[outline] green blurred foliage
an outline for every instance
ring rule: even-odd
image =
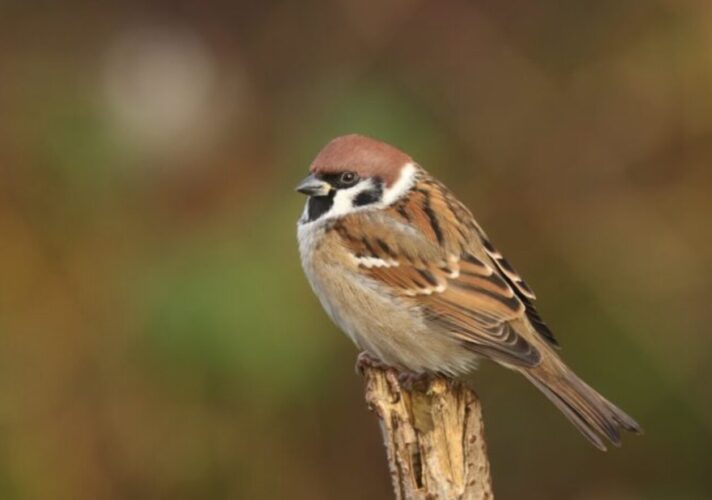
[[[378,426],[363,404],[360,379],[352,372],[356,351],[325,317],[301,273],[294,228],[304,202],[292,189],[322,144],[347,131],[369,134],[402,147],[455,190],[538,293],[541,312],[562,342],[564,358],[590,383],[640,420],[647,433],[606,454],[597,453],[540,395],[514,374],[487,364],[477,373],[498,497],[537,499],[692,499],[712,497],[709,469],[712,461],[712,337],[709,332],[712,291],[712,58],[712,5],[695,0],[532,2],[515,1],[378,2],[301,2],[3,2],[0,9],[0,499],[227,498],[392,498]]]

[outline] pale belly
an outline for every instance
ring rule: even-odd
[[[338,249],[329,248],[324,245],[317,245],[319,227],[309,228],[310,234],[300,227],[300,250],[304,271],[314,291],[326,312],[338,327],[347,334],[358,347],[386,364],[413,372],[439,372],[457,375],[471,371],[476,365],[478,357],[447,332],[435,330],[428,324],[419,309],[389,294],[382,286],[358,273],[354,267],[350,267],[335,254]]]

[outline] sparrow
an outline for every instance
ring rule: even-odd
[[[536,310],[534,292],[491,242],[470,211],[452,192],[402,151],[386,143],[362,135],[352,134],[335,138],[320,151],[310,166],[310,174],[295,190],[309,196],[297,229],[301,264],[311,286],[329,317],[371,359],[406,373],[464,378],[476,368],[480,360],[487,359],[522,374],[542,392],[595,447],[606,450],[603,437],[615,445],[620,445],[620,429],[637,433],[643,432],[636,421],[580,379],[558,356],[559,344]]]

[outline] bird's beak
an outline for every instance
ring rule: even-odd
[[[300,182],[295,189],[296,191],[309,196],[324,196],[328,195],[332,188],[331,188],[330,184],[317,178],[312,174]]]

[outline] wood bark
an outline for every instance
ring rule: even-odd
[[[401,384],[396,371],[367,366],[363,371],[366,383],[365,395],[368,405],[380,418],[390,474],[397,500],[491,500],[493,495],[480,402],[475,393],[464,384],[438,376],[408,389]]]

